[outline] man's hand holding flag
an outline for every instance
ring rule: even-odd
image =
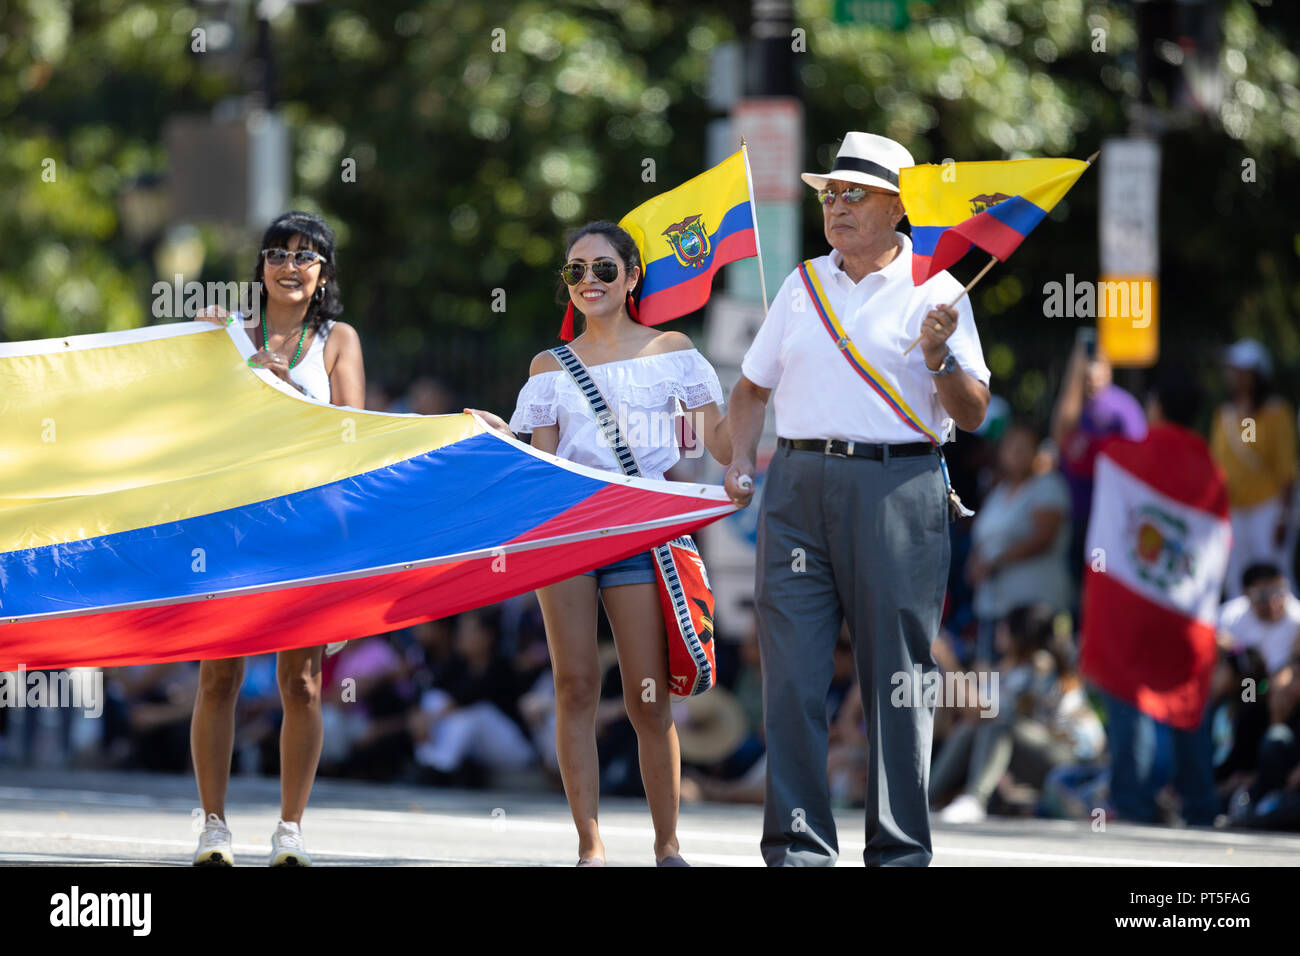
[[[964,296],[997,261],[1005,261],[1043,217],[1061,200],[1096,156],[1086,161],[1057,158],[915,165],[900,170],[899,185],[902,201],[912,228],[913,258],[913,281],[916,286],[957,262],[974,245],[992,254],[989,262],[962,291]],[[907,348],[907,353],[922,341],[920,337]]]

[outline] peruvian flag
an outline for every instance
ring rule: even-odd
[[[1202,437],[1182,427],[1163,425],[1153,427],[1144,441],[1111,440],[1097,457],[1083,581],[1081,671],[1093,683],[1163,723],[1188,731],[1199,727],[1206,706],[1216,657],[1215,620],[1231,542],[1226,481]]]

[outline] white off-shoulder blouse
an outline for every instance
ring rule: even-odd
[[[680,459],[675,431],[682,404],[689,410],[715,402],[721,408],[724,402],[719,378],[709,362],[694,348],[587,366],[591,376],[618,420],[619,426],[644,476],[659,479]],[[521,390],[509,426],[514,433],[529,434],[537,427],[559,425],[558,457],[595,468],[622,474],[622,469],[605,440],[586,399],[567,372],[561,369],[531,376]]]

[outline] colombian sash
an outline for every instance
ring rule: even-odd
[[[853,369],[903,422],[931,443],[939,459],[953,518],[973,516],[974,512],[964,507],[951,484],[939,437],[925,425],[897,391],[891,386],[886,377],[873,368],[863,356],[849,337],[830,304],[811,261],[804,261],[797,267],[800,277],[818,316],[838,350]]]

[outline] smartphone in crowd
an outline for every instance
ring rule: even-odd
[[[1080,327],[1076,332],[1076,341],[1082,346],[1085,356],[1090,360],[1095,359],[1097,352],[1097,333],[1095,328],[1091,327]]]

